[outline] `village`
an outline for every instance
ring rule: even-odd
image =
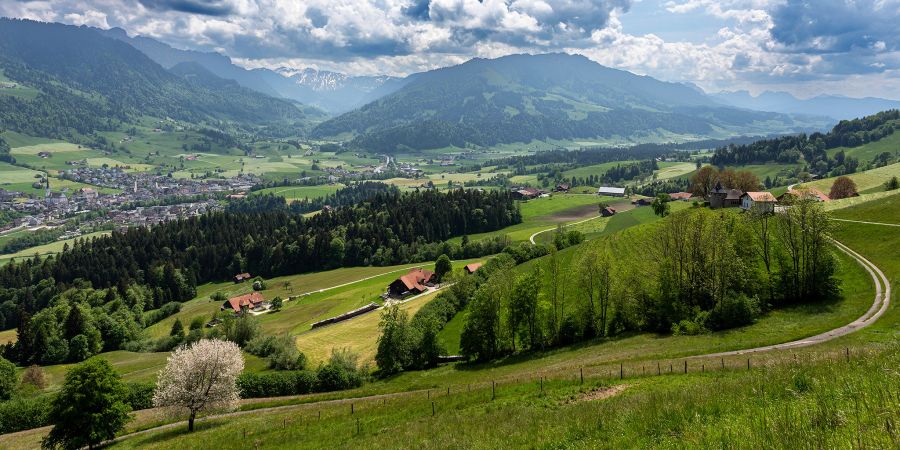
[[[256,176],[245,175],[229,178],[201,180],[174,178],[147,172],[131,173],[120,167],[107,168],[77,167],[60,173],[60,179],[91,185],[92,187],[54,189],[55,178],[43,177],[34,183],[33,188],[42,190],[42,194],[28,194],[23,192],[0,189],[0,211],[6,211],[17,215],[0,233],[5,233],[17,230],[40,228],[55,228],[77,223],[77,230],[70,226],[58,239],[66,239],[78,236],[87,230],[123,228],[134,226],[153,225],[176,219],[201,215],[222,208],[220,199],[227,195],[245,192],[261,181]]]

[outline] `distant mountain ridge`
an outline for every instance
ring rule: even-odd
[[[142,116],[168,117],[197,123],[212,120],[225,120],[246,123],[295,123],[304,119],[304,114],[294,102],[273,97],[229,83],[209,72],[199,79],[189,80],[169,71],[132,46],[109,37],[92,28],[14,19],[0,19],[0,66],[7,77],[39,90],[35,98],[0,96],[0,121],[10,128],[39,135],[66,136],[73,129],[81,133],[112,129],[118,122],[131,122]]]
[[[747,90],[742,91],[728,91],[711,94],[711,97],[724,104],[731,106],[756,110],[778,112],[790,114],[809,114],[824,115],[836,120],[847,119],[871,115],[881,111],[900,108],[900,101],[873,97],[857,98],[829,95],[824,95],[806,99],[799,99],[788,92],[774,91],[765,91],[756,96],[751,95]]]
[[[399,148],[428,149],[472,144],[486,146],[543,139],[615,138],[645,140],[662,135],[675,135],[700,138],[819,129],[829,124],[825,118],[797,120],[785,114],[751,111],[724,106],[693,86],[666,82],[602,66],[583,56],[564,54],[512,55],[494,59],[474,59],[460,65],[411,75],[401,88],[369,104],[318,125],[311,133],[317,137],[355,135],[354,145],[388,152]]]

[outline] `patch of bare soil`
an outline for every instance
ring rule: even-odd
[[[617,395],[626,389],[629,386],[624,384],[610,387],[599,387],[587,392],[583,393],[577,397],[569,400],[567,403],[578,403],[580,402],[602,400]]]

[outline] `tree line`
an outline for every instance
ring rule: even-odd
[[[840,121],[829,133],[802,134],[757,141],[749,144],[724,146],[716,149],[709,162],[720,167],[732,165],[758,164],[771,162],[790,163],[805,162],[810,172],[821,175],[836,176],[856,172],[860,165],[859,161],[841,151],[832,156],[827,155],[826,150],[842,147],[852,148],[874,142],[892,134],[900,117],[900,110],[893,109],[861,118]]]
[[[32,314],[47,307],[55,296],[79,284],[97,289],[114,288],[122,295],[134,284],[146,287],[153,300],[144,304],[146,309],[155,309],[171,301],[183,301],[193,297],[195,286],[201,283],[229,279],[235,274],[245,272],[268,277],[347,266],[395,264],[433,259],[442,253],[465,254],[500,251],[506,244],[506,240],[498,239],[458,246],[443,243],[451,237],[492,231],[521,222],[521,215],[509,192],[484,192],[461,189],[444,193],[433,191],[403,193],[381,192],[359,204],[337,208],[308,217],[291,212],[282,198],[260,195],[258,201],[278,205],[270,210],[244,213],[217,212],[149,227],[136,227],[101,237],[76,240],[72,246],[58,255],[11,262],[0,269],[0,313],[7,315],[4,325],[8,328],[16,326],[23,312]]]
[[[829,222],[821,207],[802,200],[786,213],[777,215],[754,213],[739,216],[728,212],[693,209],[672,214],[654,226],[633,228],[600,244],[582,246],[580,254],[554,252],[526,268],[509,267],[495,272],[470,295],[461,341],[463,355],[475,360],[489,360],[520,351],[539,350],[590,339],[637,331],[694,334],[746,325],[771,308],[790,304],[827,301],[840,293],[835,277],[836,263],[828,244]]]

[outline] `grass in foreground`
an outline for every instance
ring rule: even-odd
[[[897,345],[866,355],[855,354],[852,360],[806,357],[748,370],[734,368],[724,371],[698,373],[695,366],[688,375],[666,375],[630,378],[624,380],[589,378],[582,384],[577,377],[541,382],[524,378],[499,384],[494,391],[490,384],[470,387],[458,383],[427,392],[408,393],[397,397],[307,404],[285,409],[201,422],[196,433],[188,434],[183,427],[136,436],[112,446],[116,448],[389,448],[417,446],[448,448],[564,447],[571,448],[623,448],[704,447],[756,448],[762,443],[773,448],[819,447],[824,448],[892,448],[900,442],[897,426],[900,408],[894,397],[900,382],[894,369],[900,362]]]

